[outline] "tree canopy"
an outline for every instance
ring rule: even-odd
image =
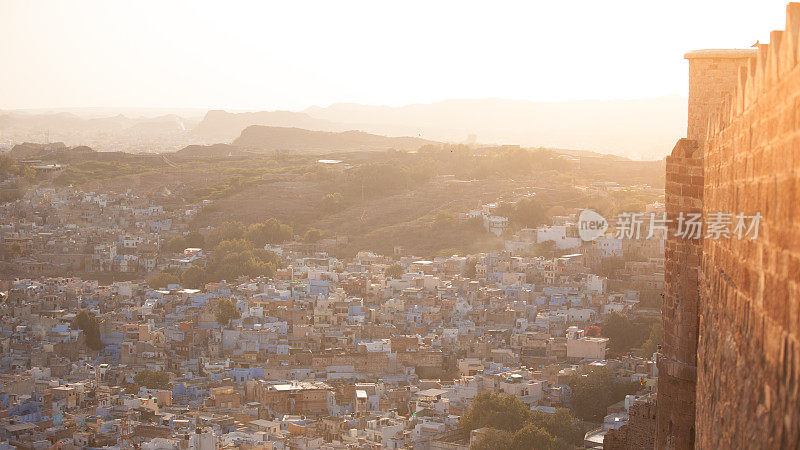
[[[529,408],[516,397],[505,393],[485,392],[475,397],[469,410],[462,418],[462,427],[471,430],[484,427],[489,427],[514,432],[523,427],[529,416]]]
[[[162,289],[166,288],[170,284],[180,284],[180,279],[176,275],[166,272],[162,272],[152,276],[147,279],[147,284],[153,289]]]
[[[568,382],[571,392],[570,400],[573,411],[577,417],[587,421],[599,422],[603,420],[609,406],[624,399],[626,395],[635,393],[639,387],[639,383],[617,380],[612,371],[604,367],[597,367],[586,372],[572,375]]]
[[[276,270],[280,265],[280,261],[275,254],[267,250],[255,246],[251,241],[243,239],[221,241],[215,248],[213,258],[206,271],[213,280],[232,280],[241,276],[252,277],[262,276],[271,278],[275,276]]]
[[[193,265],[181,273],[180,278],[181,285],[186,288],[195,289],[201,289],[205,283],[207,278],[207,274],[204,268],[196,265]]]
[[[239,311],[236,307],[234,303],[229,299],[224,298],[220,299],[216,306],[215,315],[216,320],[220,325],[227,326],[232,319],[238,319],[241,315]]]
[[[322,198],[320,206],[321,210],[329,214],[339,212],[343,207],[344,200],[342,194],[337,192],[327,194]]]
[[[304,235],[303,241],[309,243],[316,243],[322,238],[323,234],[321,230],[314,228],[309,228]]]
[[[398,264],[393,264],[387,267],[385,271],[385,275],[389,277],[394,279],[398,279],[402,277],[402,276],[405,271],[402,265]]]
[[[75,327],[83,331],[85,338],[86,345],[91,349],[96,351],[102,349],[104,346],[101,341],[101,336],[98,322],[94,315],[82,309],[75,318]]]
[[[628,352],[635,348],[640,348],[651,334],[651,328],[657,319],[650,319],[630,318],[626,315],[618,312],[612,312],[602,327],[602,335],[609,338],[609,349],[611,353],[616,355]]]
[[[171,375],[169,372],[161,371],[153,371],[145,369],[137,373],[134,377],[134,381],[137,386],[144,387],[151,389],[169,389],[171,379]]]
[[[661,322],[656,322],[651,325],[650,332],[648,337],[642,345],[641,354],[642,357],[650,358],[657,350],[658,346],[661,342],[663,334],[663,326]]]
[[[244,238],[250,241],[257,247],[262,247],[266,244],[279,244],[291,239],[293,236],[293,229],[288,225],[282,223],[273,217],[263,222],[250,225],[244,234]]]
[[[196,231],[194,231],[182,236],[178,236],[171,239],[166,243],[166,249],[171,252],[181,252],[187,248],[203,248],[205,245],[205,239],[203,235]]]
[[[545,206],[539,199],[530,197],[525,197],[513,203],[504,203],[500,205],[496,211],[497,214],[508,218],[511,225],[520,228],[533,228],[544,224],[548,219]]]
[[[532,412],[525,403],[515,396],[509,394],[492,392],[484,392],[475,397],[470,408],[461,420],[461,427],[468,430],[487,427],[491,429],[478,440],[473,448],[540,449],[568,449],[580,444],[583,438],[583,431],[577,421],[567,409],[559,408],[553,415],[537,411]]]
[[[468,258],[465,263],[464,269],[463,270],[463,274],[465,278],[471,278],[469,279],[475,278],[476,274],[476,270],[477,260],[474,258]]]

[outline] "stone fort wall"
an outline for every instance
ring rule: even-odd
[[[603,450],[628,450],[651,449],[654,447],[654,443],[656,418],[656,403],[648,398],[644,398],[638,400],[631,405],[629,409],[629,423],[616,430],[610,429],[606,435],[603,444]]]
[[[656,448],[800,448],[800,196],[800,3],[787,6],[786,30],[771,33],[770,43],[751,50],[712,50],[687,53],[690,64],[689,139],[679,141],[667,162],[666,204],[670,217],[693,208],[702,209],[706,236],[709,217],[716,212],[762,216],[757,239],[732,237],[688,242],[669,236],[666,247],[663,347],[660,351]]]
[[[703,187],[703,167],[702,150],[696,141],[681,138],[666,161],[666,214],[674,220],[668,224],[668,232],[665,244],[665,279],[662,312],[663,331],[662,348],[658,357],[659,373],[657,399],[659,409],[656,442],[658,448],[690,448],[694,447],[695,423],[695,402],[697,363],[699,284],[702,239],[687,239],[677,236],[677,223],[674,219],[681,213],[702,213]]]
[[[703,212],[705,218],[718,211],[762,215],[757,239],[704,239],[701,266],[696,419],[698,448],[800,448],[800,227],[800,45],[800,2],[788,5],[786,31],[772,31],[769,45],[760,45],[755,56],[738,70],[735,87],[709,121],[704,156]]]

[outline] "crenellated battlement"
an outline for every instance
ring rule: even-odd
[[[779,86],[792,71],[796,70],[800,61],[800,1],[786,5],[786,30],[777,30],[770,32],[770,44],[759,44],[757,48],[736,50],[701,50],[687,53],[686,58],[690,59],[707,57],[720,58],[729,57],[746,58],[746,62],[738,68],[733,89],[723,97],[718,107],[709,114],[705,135],[699,136],[704,142],[723,130],[737,117],[743,114],[755,105],[764,93]]]
[[[690,242],[670,232],[665,243],[665,286],[662,313],[664,332],[659,360],[658,408],[655,445],[657,449],[728,448],[800,448],[800,247],[797,233],[800,228],[800,70],[800,2],[787,5],[786,29],[770,33],[770,42],[751,49],[700,50],[687,53],[690,76],[687,139],[681,139],[666,161],[666,212],[674,218],[680,212],[701,212],[705,219],[721,213],[759,218],[759,236],[743,240],[734,235],[718,238],[707,235]]]
[[[741,70],[748,66],[748,61],[757,54],[758,49],[715,49],[697,50],[687,53],[685,57],[689,62],[689,104],[687,128],[687,137],[698,142],[702,148],[707,139],[709,127],[716,122],[715,117],[721,109],[725,108],[731,95],[736,89]]]

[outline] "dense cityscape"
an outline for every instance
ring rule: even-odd
[[[532,2],[214,1],[0,0],[0,331],[0,450],[579,450],[800,449],[800,3],[676,0],[672,2]]]
[[[395,448],[469,444],[460,419],[482,392],[510,394],[530,411],[563,412],[575,429],[571,435],[547,436],[566,445],[582,445],[584,422],[599,425],[587,438],[601,443],[604,432],[627,423],[629,408],[647,403],[657,375],[654,358],[659,311],[652,298],[641,299],[642,292],[659,292],[663,287],[663,239],[637,240],[608,237],[584,244],[577,236],[576,216],[554,217],[552,225],[522,229],[507,238],[501,251],[427,259],[360,252],[353,258],[333,258],[337,238],[308,239],[283,232],[267,233],[265,247],[275,263],[269,276],[244,276],[205,283],[199,275],[233,245],[254,246],[247,238],[224,239],[232,224],[187,231],[191,218],[212,202],[195,203],[171,211],[135,195],[85,192],[72,188],[30,189],[22,199],[4,205],[2,234],[7,266],[31,275],[4,282],[2,392],[8,414],[2,437],[34,448],[38,442],[99,446],[133,444],[147,448],[176,448],[198,440],[250,448],[345,448],[349,445]],[[461,220],[481,220],[487,232],[503,233],[505,218],[492,214],[496,203],[462,213]],[[104,282],[72,276],[46,277],[48,273],[139,274],[131,281]],[[561,253],[554,257],[528,256],[532,247],[545,244]],[[640,336],[629,336],[622,327],[635,323]],[[663,213],[663,203],[653,202],[647,211]],[[594,189],[613,190],[621,187],[605,184]],[[607,334],[596,324],[608,323]]]

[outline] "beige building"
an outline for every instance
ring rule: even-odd
[[[607,346],[609,338],[585,337],[585,331],[575,326],[572,326],[567,329],[567,360],[593,359],[604,360],[606,357]]]

